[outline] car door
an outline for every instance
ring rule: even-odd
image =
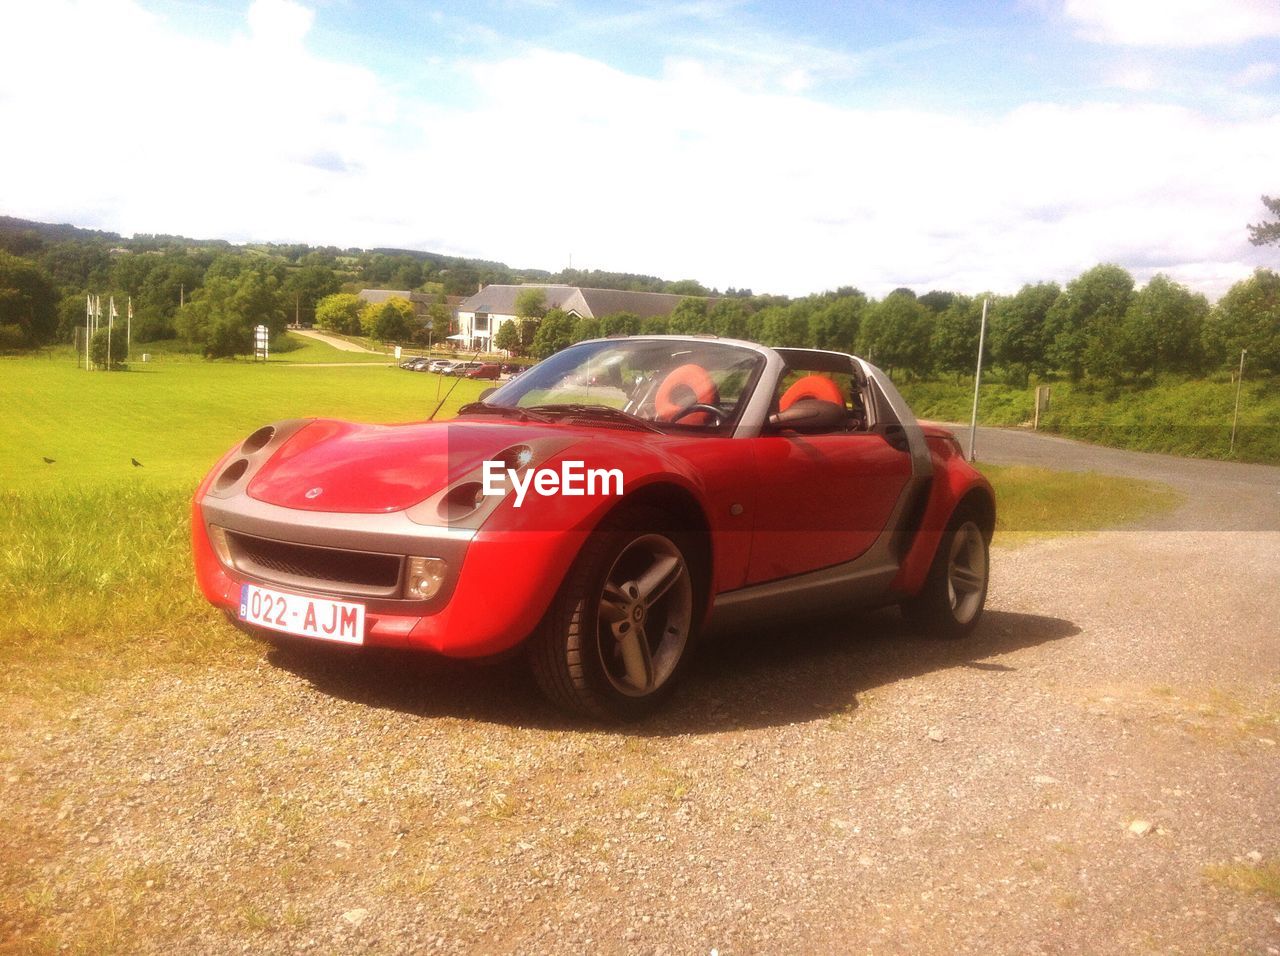
[[[752,539],[746,584],[755,584],[817,570],[850,561],[867,551],[885,529],[897,501],[912,473],[911,458],[904,446],[881,433],[865,429],[815,435],[780,432],[751,438],[757,480]]]

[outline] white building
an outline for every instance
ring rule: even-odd
[[[490,350],[490,342],[504,323],[516,320],[516,299],[523,292],[533,289],[542,289],[546,309],[560,309],[572,316],[587,318],[598,318],[623,312],[629,312],[641,318],[669,315],[685,295],[594,289],[555,284],[529,284],[525,285],[488,285],[458,305],[458,333],[453,337],[463,348]]]

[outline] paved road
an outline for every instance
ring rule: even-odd
[[[293,333],[320,341],[342,351],[382,354],[382,353],[351,342],[345,339],[312,329],[292,329]]]
[[[1030,464],[1056,470],[1087,471],[1158,481],[1174,488],[1187,497],[1187,506],[1150,524],[1155,528],[1171,529],[1280,531],[1280,467],[1267,465],[1196,459],[1110,448],[1028,430],[979,427],[976,446],[979,460],[996,464]],[[968,443],[968,427],[952,425],[966,447]]]

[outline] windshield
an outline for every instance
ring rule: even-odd
[[[536,410],[547,414],[568,413],[608,415],[622,413],[659,426],[728,431],[737,420],[764,364],[764,355],[752,349],[713,341],[651,338],[631,338],[581,343],[561,351],[511,381],[484,399],[485,405]]]

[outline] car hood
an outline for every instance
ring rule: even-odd
[[[510,446],[553,435],[564,439],[563,430],[500,422],[417,423],[398,425],[373,425],[318,419],[297,432],[261,467],[249,485],[247,494],[260,501],[293,509],[319,512],[384,513],[404,510],[424,500]]]

